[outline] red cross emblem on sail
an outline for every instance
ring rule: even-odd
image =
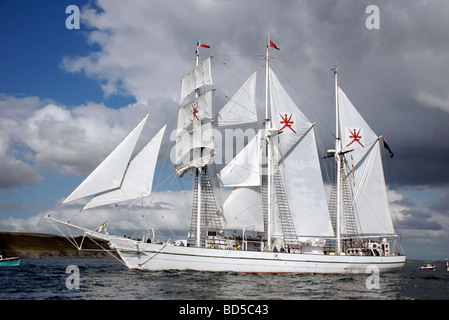
[[[354,143],[355,142],[359,144],[360,146],[364,147],[360,140],[361,140],[362,136],[360,134],[361,129],[358,130],[358,131],[355,129],[354,128],[352,132],[351,129],[348,128],[348,129],[350,133],[349,138],[352,139],[354,139],[345,147],[347,147]]]
[[[292,128],[291,124],[292,126],[294,123],[292,120],[293,114],[289,114],[291,115],[289,117],[288,114],[284,114],[284,116],[281,114],[279,114],[282,120],[280,122],[281,126],[282,124],[284,125],[279,131],[279,132],[286,128],[288,128],[295,133],[297,132]]]
[[[193,119],[195,119],[199,120],[198,116],[196,115],[199,113],[198,106],[196,103],[194,104],[193,105]]]

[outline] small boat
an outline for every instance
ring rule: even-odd
[[[0,255],[0,266],[17,266],[20,264],[21,258],[19,257],[4,258],[2,257],[4,256]]]
[[[426,264],[420,267],[419,266],[419,270],[435,270],[435,265],[431,264]]]

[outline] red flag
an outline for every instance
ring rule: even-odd
[[[205,44],[201,42],[200,41],[200,46],[203,48],[210,48],[210,46]]]
[[[270,46],[278,50],[280,50],[271,40],[270,38],[269,43],[270,41]]]

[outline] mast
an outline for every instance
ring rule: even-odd
[[[270,38],[268,34],[268,38],[266,54],[266,88],[265,105],[266,109],[265,124],[266,133],[267,153],[267,193],[268,197],[267,206],[268,206],[267,211],[267,246],[269,250],[271,250],[272,240],[272,206],[272,185],[271,170],[272,172],[271,163],[271,150],[270,127],[271,125],[269,115],[269,99],[268,101],[269,93],[269,49],[270,45],[269,44]]]
[[[330,70],[334,72],[335,86],[335,96],[336,118],[336,135],[335,154],[337,175],[336,179],[337,187],[337,201],[336,224],[336,254],[340,254],[341,250],[341,222],[342,208],[341,171],[342,156],[340,131],[339,130],[339,115],[338,92],[338,65],[336,64],[334,68]]]
[[[197,247],[201,247],[201,167],[197,169],[197,187],[198,191],[197,196],[198,194],[197,203],[197,224],[196,245]],[[199,51],[200,41],[198,41],[197,44],[195,55],[195,66],[198,67],[199,65]],[[199,94],[199,89],[195,90],[195,98],[198,98]],[[201,156],[201,148],[198,148],[200,149],[194,152],[200,152],[200,158]],[[200,119],[198,125],[196,126],[201,126],[201,121]]]

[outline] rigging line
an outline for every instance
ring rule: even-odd
[[[228,101],[225,105],[230,101],[232,101],[240,106],[242,106],[245,110],[250,111],[252,111],[248,109],[240,103],[234,99],[233,100],[233,96],[231,97],[230,97],[226,94],[217,88],[215,90],[224,96]],[[246,97],[248,97],[252,100],[253,100],[251,96],[248,92],[248,90],[247,90],[242,91],[246,94]],[[236,93],[242,88],[243,84],[242,83]],[[257,102],[255,101],[251,101],[255,103]],[[248,78],[245,82],[250,79]]]
[[[273,59],[290,65],[295,66],[302,69],[319,74],[320,75],[327,77],[332,77],[329,73],[325,73],[321,71],[316,70],[314,69],[306,68],[298,64],[286,61],[275,57],[271,57],[271,59]]]
[[[189,199],[187,193],[187,191],[184,186],[182,182],[182,178],[179,178],[179,181],[182,189],[184,193],[184,196],[187,198],[185,199]]]
[[[253,60],[253,64],[259,64],[262,60],[264,63],[265,59],[265,55],[260,55],[261,54],[257,55],[214,55],[214,59],[217,56],[226,56],[230,57],[235,56],[247,56],[258,57],[258,59]],[[217,60],[227,67],[227,62],[223,61],[225,60],[219,59],[217,57],[216,61]]]
[[[242,104],[237,101],[231,97],[227,96],[225,93],[220,90],[216,89],[216,93],[217,92],[223,95],[228,101],[225,105],[230,101],[231,101],[243,108],[245,110],[252,114],[256,115],[259,120],[260,117],[257,112],[257,110],[256,108],[256,112],[254,112],[250,109],[246,107]],[[249,95],[245,89],[244,93],[249,97]],[[238,114],[231,111],[230,113],[234,114]],[[219,112],[215,115],[218,116]],[[256,103],[256,101],[252,101],[255,103]],[[257,104],[256,105],[257,107]]]
[[[161,182],[158,181],[157,184],[154,185],[153,189],[157,189],[165,184],[165,182],[172,178],[172,179],[169,184],[170,186],[174,179],[174,176],[176,176],[176,172],[174,170]],[[162,176],[162,170],[161,169],[160,176]]]
[[[154,214],[157,211],[156,208],[161,205],[160,204],[165,197],[169,190],[167,189],[162,192],[160,197],[158,201],[155,202],[155,206],[154,207],[150,212],[151,214],[150,215],[145,222],[149,222],[148,221]],[[172,174],[172,176],[167,177],[167,179],[163,181],[169,180],[168,179],[168,178],[172,178],[170,182],[170,183],[173,182],[173,181],[177,175],[176,174]]]
[[[230,74],[237,84],[238,84],[239,88],[244,84],[238,79],[237,78],[233,72],[229,67],[227,63],[223,60],[219,59],[216,59],[223,64],[225,68]],[[260,64],[261,59],[258,59],[257,62],[258,63],[254,62],[254,64]],[[258,70],[260,68],[255,68],[255,70]],[[227,97],[226,94],[225,97]]]
[[[68,234],[71,236],[69,237],[63,230],[59,228],[59,224],[57,224],[54,222],[50,220],[53,226],[60,232],[62,236],[66,238],[73,246],[77,248],[79,247],[77,243],[74,238],[75,238],[68,229],[67,226],[65,226]]]
[[[214,57],[222,57],[220,56],[227,57],[257,57],[261,58],[260,57],[264,58],[265,56],[266,55],[256,54],[245,54],[247,55],[239,54],[214,54]]]
[[[164,164],[169,157],[169,153],[171,149],[171,143],[169,143],[164,156],[163,159],[164,160],[163,162]],[[157,178],[156,183],[154,183],[154,185],[159,184],[160,179],[162,178],[162,174],[164,170],[164,165],[163,163],[162,168],[160,168],[159,174]],[[174,112],[167,121],[164,125],[167,125],[166,130],[169,126],[169,124],[176,116],[177,118],[177,112]],[[165,134],[166,136],[165,131],[161,142],[160,149],[162,146],[162,144]],[[163,127],[162,125],[161,129]],[[160,150],[159,153],[160,155]],[[156,165],[157,167],[157,162]]]
[[[122,264],[126,266],[126,263],[121,259],[117,257],[117,254],[110,253],[112,252],[110,251],[115,252],[115,250],[108,250],[102,246],[93,238],[86,235],[88,239],[89,239],[93,242],[102,249],[99,249],[106,252]],[[85,248],[84,250],[86,250]]]
[[[221,62],[231,75],[232,77],[236,82],[241,88],[242,84],[237,78],[228,66],[226,62],[220,59],[216,59],[219,60]]]
[[[147,213],[143,206],[142,207],[143,210],[145,215],[144,220],[144,229],[145,227],[145,226],[149,226],[149,221],[154,215],[158,210],[158,207],[160,207],[160,204],[168,193],[169,190],[168,189],[163,192],[162,193],[159,198],[158,201],[156,201],[154,206],[151,211],[150,211],[148,216],[146,215]],[[174,180],[177,175],[173,175],[171,183]]]
[[[153,209],[153,211],[151,214],[144,222],[145,225],[149,225],[148,222],[151,217],[158,211],[157,208],[160,207],[160,204],[168,193],[168,190],[167,190],[165,191],[164,191],[160,198],[160,199],[156,204]],[[162,220],[164,221],[168,229],[168,230],[175,240],[177,237],[173,230],[166,220],[164,216],[165,215],[161,215]],[[177,175],[173,175],[172,181],[174,180]]]

